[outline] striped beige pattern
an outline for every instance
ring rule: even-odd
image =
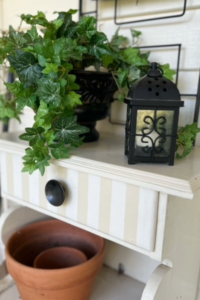
[[[120,240],[139,247],[149,251],[154,251],[157,216],[158,193],[153,191],[112,179],[91,174],[88,170],[84,172],[53,165],[47,169],[45,175],[42,177],[39,172],[35,172],[31,175],[21,172],[22,166],[22,160],[20,156],[6,153],[1,153],[1,171],[7,184],[3,185],[3,194],[14,197],[36,206],[55,213],[60,216],[84,225],[88,227],[99,231],[120,241]],[[56,208],[47,202],[44,191],[46,183],[51,179],[59,180],[65,186],[66,192],[66,198],[62,206]]]

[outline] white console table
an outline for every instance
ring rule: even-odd
[[[140,253],[144,256],[158,262],[158,266],[153,270],[150,278],[143,283],[124,275],[120,275],[105,266],[97,279],[91,300],[177,300],[195,300],[198,286],[200,259],[200,149],[194,148],[191,154],[186,158],[175,162],[174,167],[163,164],[145,164],[127,165],[127,159],[124,155],[124,138],[107,134],[101,136],[98,142],[86,144],[74,151],[70,159],[66,160],[53,161],[43,177],[37,171],[31,175],[21,172],[22,166],[22,157],[27,144],[19,140],[16,133],[7,133],[0,136],[1,170],[1,194],[5,205],[8,200],[55,218],[62,220],[102,236],[108,240],[129,249],[135,253]],[[44,188],[49,179],[56,179],[64,185],[67,192],[66,198],[62,206],[56,207],[49,204],[45,197]],[[5,295],[9,290],[0,295],[0,300],[7,300]],[[135,273],[140,272],[140,266],[138,262]]]

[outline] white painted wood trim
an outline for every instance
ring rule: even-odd
[[[162,264],[158,266],[152,274],[146,285],[144,290],[142,296],[141,300],[155,300],[155,297],[158,290],[162,281],[163,281],[165,277],[171,270],[171,268]]]
[[[22,206],[15,204],[14,206],[9,209],[8,209],[3,213],[1,214],[0,219],[0,243],[1,243],[5,245],[5,240],[3,238],[3,231],[2,233],[4,225],[8,217],[20,207]]]
[[[91,174],[101,176],[147,188],[188,199],[193,199],[194,193],[200,186],[200,162],[199,162],[200,149],[194,148],[191,154],[186,158],[181,161],[176,161],[174,166],[150,164],[144,164],[128,165],[126,156],[124,158],[124,138],[119,136],[114,136],[107,134],[101,136],[101,140],[100,141],[89,146],[85,144],[74,152],[70,159],[60,160],[52,160],[53,164],[67,168],[72,168],[83,172],[87,169]],[[27,145],[26,143],[22,143],[18,138],[18,133],[10,133],[0,135],[0,151],[4,151],[8,153],[16,154],[22,156]],[[188,174],[183,170],[189,170]],[[197,161],[196,166],[194,163],[195,159]],[[193,168],[190,167],[193,162]]]
[[[19,205],[15,204],[2,214],[0,218],[0,242],[4,245],[6,245],[6,243],[9,237],[20,228],[33,222],[49,218],[48,216],[41,213],[36,210],[31,210],[25,206],[23,205]]]
[[[153,259],[160,261],[162,260],[162,255],[164,239],[165,230],[166,218],[167,207],[168,199],[168,195],[164,193],[160,193],[159,196],[158,208],[157,227],[156,237],[155,241],[156,241],[155,247],[155,251],[150,253],[150,257]]]

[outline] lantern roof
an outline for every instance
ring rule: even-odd
[[[163,70],[159,67],[157,63],[153,63],[151,64],[151,68],[149,71],[147,75],[136,81],[132,87],[130,88],[128,96],[125,100],[126,103],[132,101],[143,100],[147,101],[150,100],[154,102],[155,102],[159,101],[162,106],[162,101],[165,102],[165,100],[173,102],[172,106],[181,106],[183,105],[181,99],[179,91],[176,85],[171,81],[165,77],[163,75]],[[178,102],[176,101],[180,101],[180,103]],[[170,105],[170,103],[167,104]]]

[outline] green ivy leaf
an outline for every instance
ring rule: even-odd
[[[55,141],[55,137],[53,129],[49,130],[48,129],[47,133],[45,133],[46,142],[49,146],[51,144]]]
[[[77,47],[76,43],[70,38],[66,38],[68,39],[65,39],[65,45],[64,50],[63,48],[60,54],[60,55],[63,60],[68,61],[71,59],[78,60],[82,60],[82,54],[81,50],[83,50],[83,48]]]
[[[25,161],[34,162],[35,164],[36,156],[34,152],[33,149],[29,148],[26,148],[25,151],[26,155],[22,157]]]
[[[89,54],[96,57],[97,59],[101,60],[104,55],[110,55],[111,53],[111,51],[107,45],[105,45],[105,42],[107,42],[107,38],[105,34],[101,32],[98,32],[91,37],[89,49]]]
[[[44,175],[45,171],[45,167],[51,166],[50,165],[49,160],[50,162],[51,156],[49,155],[47,155],[43,158],[38,158],[37,164],[36,165],[40,172],[42,176]]]
[[[48,106],[45,102],[41,101],[37,113],[34,118],[35,120],[34,128],[35,127],[42,127],[46,130],[44,131],[48,131],[52,126],[53,119],[55,118],[55,112],[50,110],[49,110]],[[48,138],[47,139],[48,141]]]
[[[96,26],[96,19],[93,17],[87,16],[83,16],[85,17],[81,18],[77,27],[77,32],[81,35],[86,35],[86,37],[90,40],[93,35],[96,34],[97,31]]]
[[[70,63],[63,61],[62,65],[63,67],[64,69],[65,67],[65,73],[68,74],[72,69],[73,71],[73,65]]]
[[[24,164],[24,169],[23,167],[22,172],[29,172],[31,175],[37,168],[37,156],[35,152],[32,148],[26,148],[25,151],[26,155],[21,158],[25,161]]]
[[[51,158],[52,157],[48,154],[49,152],[48,147],[45,146],[41,144],[38,145],[32,148],[29,148],[25,149],[26,155],[23,157],[22,157],[24,161],[24,167],[22,170],[22,172],[29,172],[29,174],[32,174],[35,170],[39,169],[41,175],[44,175],[45,169],[45,167],[50,166],[49,161]]]
[[[20,94],[24,91],[23,84],[21,82],[17,81],[13,82],[15,83],[7,83],[5,82],[4,84],[12,94],[16,95],[16,96]]]
[[[43,140],[44,138],[45,137],[41,134],[45,131],[44,128],[40,127],[36,127],[38,128],[25,128],[26,133],[20,135],[19,138],[22,140],[29,141],[29,145],[32,146],[36,144],[38,140]]]
[[[80,99],[81,97],[82,96],[73,91],[70,91],[65,97],[66,105],[70,106],[71,107],[76,107],[77,105],[81,105],[82,103]]]
[[[55,54],[53,47],[53,41],[51,39],[47,38],[43,40],[43,43],[41,48],[42,52],[43,53],[39,53],[46,59],[49,59],[51,62],[54,58]],[[38,50],[40,50],[39,47]]]
[[[35,162],[28,162],[30,161],[22,163],[24,164],[24,166],[22,170],[22,172],[29,172],[30,176],[36,169],[37,171],[37,166]]]
[[[77,34],[76,23],[72,21],[72,15],[76,13],[78,11],[76,10],[70,10],[67,12],[58,12],[59,16],[58,15],[58,19],[61,19],[63,22],[62,26],[58,29],[57,34],[57,36],[58,38],[63,36],[66,37],[72,37]]]
[[[55,110],[49,110],[49,112],[47,114],[42,117],[43,122],[44,120],[42,127],[46,129],[46,130],[52,127],[53,122],[56,117],[56,113]]]
[[[57,159],[66,159],[70,157],[69,151],[70,151],[75,148],[71,147],[65,147],[67,146],[63,143],[56,143],[51,145],[50,144],[51,152],[52,156]]]
[[[19,113],[16,109],[16,103],[11,101],[7,101],[6,95],[0,95],[0,119],[5,123],[7,123],[8,120],[12,118],[16,118],[20,122]]]
[[[38,87],[36,93],[44,102],[48,104],[52,104],[56,107],[58,107],[61,101],[60,90],[60,83],[56,82],[54,82],[51,78],[47,76],[48,77],[43,77],[39,80],[37,81]]]
[[[87,53],[88,52],[87,47],[83,46],[76,46],[76,50],[79,52],[83,53]]]
[[[79,85],[75,83],[76,77],[75,75],[69,74],[68,77],[68,82],[69,80],[68,85],[71,90],[77,90],[81,87]]]
[[[118,97],[118,99],[120,102],[124,102],[124,96],[121,94],[119,94]]]
[[[63,98],[64,98],[67,92],[66,88],[67,84],[68,81],[66,79],[62,78],[61,78],[59,82],[60,82],[60,93],[62,97]]]
[[[27,35],[30,37],[31,41],[35,41],[38,37],[38,33],[36,27],[33,25],[31,28],[31,30],[27,30]]]
[[[140,37],[142,33],[141,31],[134,30],[136,29],[131,29],[130,32],[131,30],[132,41],[132,45],[136,44],[138,40],[139,36]]]
[[[55,137],[59,142],[62,142],[66,144],[72,144],[70,145],[76,144],[79,140],[79,135],[88,132],[89,130],[88,128],[81,126],[77,124],[77,118],[76,116],[70,117],[66,117],[62,116],[62,117],[55,121],[54,126],[56,134]]]
[[[129,70],[128,75],[128,82],[131,83],[132,83],[141,78],[141,73],[140,69],[136,68],[135,66],[131,66],[128,70]]]
[[[142,32],[140,31],[134,30],[136,29],[131,29],[131,34],[133,38],[139,38],[137,37],[141,36]]]
[[[127,97],[128,92],[129,90],[127,86],[124,86],[126,87],[120,88],[119,92],[120,92],[118,96],[118,100],[121,102],[124,102],[124,98]]]
[[[41,77],[42,75],[42,68],[38,65],[37,61],[34,56],[30,53],[26,52],[18,51],[17,52],[15,56],[8,55],[8,59],[11,65],[16,71],[22,81],[29,86],[36,83],[37,79]]]
[[[59,19],[57,19],[52,22],[52,23],[55,27],[56,31],[57,30],[62,26],[63,22],[63,20]]]
[[[7,47],[10,47],[10,49],[16,50],[21,48],[25,46],[26,44],[26,39],[24,37],[24,33],[20,32],[16,32],[11,25],[9,28],[9,38],[8,42]]]
[[[14,118],[15,116],[15,111],[14,107],[10,106],[8,102],[6,100],[1,94],[0,97],[0,119],[3,119],[7,117],[10,118]]]
[[[144,57],[140,55],[140,51],[139,49],[128,47],[130,48],[124,49],[126,50],[121,51],[121,55],[122,55],[124,61],[131,65],[136,66],[140,66],[149,65],[149,64],[148,60]]]
[[[122,48],[123,46],[123,48],[127,46],[128,42],[128,38],[121,35],[119,35],[119,32],[120,28],[118,28],[112,38],[109,45],[110,45],[110,47],[114,52],[118,52],[120,51],[120,47]]]
[[[48,106],[47,105],[44,101],[40,101],[40,105],[38,109],[37,113],[34,118],[36,120],[34,121],[38,121],[49,112]]]
[[[45,16],[45,14],[43,12],[39,11],[36,15],[26,14],[28,15],[23,14],[21,15],[21,19],[27,23],[27,24],[36,25],[40,25],[45,27],[47,26],[48,28],[49,23]]]
[[[54,55],[60,55],[61,51],[63,50],[67,47],[68,43],[68,42],[66,38],[62,37],[63,38],[60,38],[54,41],[53,45]]]
[[[67,84],[67,80],[63,78],[60,80],[60,85],[62,88],[66,86]]]
[[[173,77],[176,73],[176,72],[170,69],[170,65],[168,64],[163,64],[165,65],[160,65],[160,66],[162,69],[164,73],[163,75],[170,80],[173,81]]]
[[[55,72],[57,73],[58,71],[58,67],[60,66],[54,63],[45,63],[45,69],[41,72],[44,74],[49,74],[54,71]]]
[[[46,63],[46,59],[40,54],[38,54],[38,60],[39,64],[41,67],[45,67]]]
[[[109,68],[109,64],[110,65],[113,63],[114,59],[115,58],[111,55],[105,55],[102,57],[103,65],[107,68]]]
[[[120,70],[118,73],[117,78],[117,82],[118,82],[120,87],[123,87],[127,85],[127,79],[129,72],[129,70],[127,69],[125,70]]]
[[[36,95],[34,95],[33,90],[30,88],[28,89],[18,93],[19,97],[18,95],[15,99],[16,104],[17,102],[17,111],[22,111],[25,106],[31,107],[33,109],[37,108],[35,106],[36,99],[37,101]]]
[[[197,133],[199,133],[200,132],[200,128],[197,127],[197,123],[195,122],[192,124],[187,124],[186,126],[182,127],[181,126],[178,130],[176,142],[177,151],[176,156],[177,159],[180,159],[185,157],[192,151],[194,142],[196,138]]]
[[[43,48],[41,44],[39,43],[35,43],[33,46],[33,52],[37,54],[38,56],[41,55],[42,55],[42,50]],[[38,59],[39,61],[39,58]]]
[[[140,53],[140,57],[146,59],[144,60],[148,60],[149,57],[151,53],[152,52],[148,51],[145,53]]]

